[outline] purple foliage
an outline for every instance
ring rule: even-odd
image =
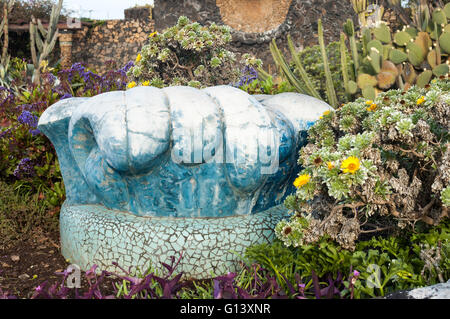
[[[181,281],[182,273],[174,275],[176,269],[180,262],[182,254],[175,263],[175,257],[171,257],[171,265],[161,263],[167,271],[166,275],[162,277],[157,276],[153,273],[148,274],[141,278],[132,275],[130,270],[123,269],[116,263],[112,263],[122,271],[124,275],[103,271],[97,275],[97,265],[85,272],[84,276],[89,285],[88,289],[81,295],[76,287],[74,292],[64,285],[71,272],[67,270],[56,274],[62,276],[62,283],[48,286],[48,282],[44,282],[36,288],[32,298],[59,299],[68,299],[72,295],[77,299],[114,299],[115,295],[106,295],[102,294],[100,287],[106,277],[111,277],[119,283],[129,283],[128,293],[123,296],[124,299],[165,299],[180,298],[179,293],[186,283]],[[231,272],[223,276],[219,276],[213,279],[213,299],[285,299],[289,298],[306,299],[305,291],[309,285],[303,283],[299,274],[295,274],[295,283],[291,282],[281,273],[282,283],[278,282],[275,276],[257,264],[250,266],[243,265],[248,275],[251,280],[246,282],[245,287],[240,286],[236,281],[238,277],[237,273]],[[340,289],[343,285],[343,277],[339,272],[335,280],[330,274],[326,284],[321,282],[313,270],[311,280],[313,284],[312,290],[309,294],[315,294],[316,299],[341,297]],[[0,290],[0,299],[9,297]],[[117,288],[113,283],[113,288],[117,295]],[[162,295],[158,293],[157,288],[162,291]],[[350,271],[351,276],[355,274]]]
[[[9,294],[8,292],[3,292],[3,291],[0,287],[0,300],[3,299],[17,299],[17,297]]]
[[[180,280],[183,273],[173,276],[175,270],[181,260],[181,256],[175,264],[175,257],[172,257],[171,265],[161,263],[169,272],[163,277],[159,277],[152,273],[148,274],[143,278],[134,277],[127,271],[122,268],[116,263],[112,263],[123,271],[126,275],[120,275],[104,271],[99,275],[96,273],[97,265],[85,272],[84,276],[89,285],[88,290],[81,295],[76,287],[74,299],[114,299],[115,295],[103,295],[101,291],[100,286],[103,282],[105,278],[113,276],[119,282],[126,282],[130,283],[130,288],[129,293],[122,298],[126,299],[130,299],[134,298],[139,299],[155,298],[170,299],[178,296],[178,293],[183,286]],[[42,298],[47,299],[68,299],[72,291],[64,285],[71,272],[67,270],[56,274],[62,276],[62,280],[60,285],[57,284],[47,287],[47,281],[37,287],[32,297],[34,299]],[[154,282],[157,282],[163,291],[163,296],[160,297],[154,287]],[[113,286],[113,287],[117,294],[117,288]]]

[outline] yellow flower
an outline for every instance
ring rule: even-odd
[[[367,111],[371,112],[376,110],[377,108],[377,104],[373,103],[368,107],[367,106]]]
[[[301,175],[297,178],[296,179],[293,183],[296,188],[299,188],[307,184],[310,180],[311,176],[308,174],[304,174],[302,175]]]
[[[374,102],[371,100],[369,100],[364,103],[367,105],[372,105]]]
[[[136,63],[140,62],[142,58],[142,55],[139,53],[136,59]]]
[[[326,116],[330,114],[330,110],[328,110],[324,112],[320,118],[321,119],[323,119],[324,116]]]
[[[150,81],[146,80],[148,81],[144,81],[142,84],[142,86],[149,86],[150,85]]]
[[[417,100],[417,105],[419,105],[425,102],[425,98],[426,97],[422,96]]]
[[[135,81],[133,81],[129,83],[127,87],[130,89],[136,87],[137,85]]]
[[[328,169],[330,170],[334,168],[335,167],[333,163],[331,162],[327,162]]]
[[[150,38],[154,37],[157,33],[157,31],[154,32],[149,35]]]
[[[360,169],[360,163],[359,159],[353,156],[351,156],[342,162],[341,167],[344,173],[349,173],[353,174]]]

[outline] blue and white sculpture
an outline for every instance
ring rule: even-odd
[[[299,170],[297,163],[298,151],[306,142],[306,130],[330,107],[325,103],[309,96],[293,93],[285,93],[274,96],[252,96],[231,86],[218,86],[200,90],[188,87],[170,87],[162,89],[150,87],[139,87],[126,91],[109,92],[90,98],[73,98],[60,101],[47,109],[40,119],[39,128],[52,142],[57,152],[66,188],[67,199],[60,212],[62,254],[84,270],[96,263],[102,269],[112,269],[114,261],[125,268],[132,266],[145,270],[150,264],[156,266],[183,252],[179,270],[192,277],[205,278],[235,269],[237,254],[242,254],[249,245],[272,241],[275,224],[287,214],[281,205],[286,196],[294,191],[292,183]]]

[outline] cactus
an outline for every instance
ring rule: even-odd
[[[355,70],[354,73],[356,75],[360,65],[359,62],[359,57],[356,42],[354,27],[353,21],[349,18],[344,25],[344,30],[345,34],[349,37],[350,47],[353,61]]]
[[[341,62],[343,79],[345,91],[347,95],[351,95],[350,87],[349,82],[349,78],[346,61],[347,51],[345,40],[345,34],[341,32],[340,37],[340,50]]]
[[[378,40],[372,40],[368,42],[367,47],[367,51],[370,55],[372,48],[374,48],[379,52],[377,53],[382,54],[383,50],[383,46],[381,42]]]
[[[372,47],[369,55],[368,59],[375,73],[379,73],[381,69],[382,57],[380,54],[380,53],[376,48]]]
[[[414,41],[414,43],[418,45],[422,50],[423,56],[425,57],[428,53],[429,49],[432,45],[432,41],[428,33],[424,32],[419,32],[417,36]]]
[[[374,100],[376,96],[376,92],[375,88],[371,86],[367,86],[362,89],[362,93],[363,97],[369,100]]]
[[[408,58],[409,62],[413,64],[414,66],[419,67],[425,59],[425,55],[421,47],[415,43],[414,42],[410,42],[407,46],[407,50]]]
[[[439,9],[435,9],[432,14],[432,21],[437,24],[439,25],[448,23],[447,22],[447,17],[445,12],[444,11],[444,10],[437,8]]]
[[[394,42],[399,46],[406,46],[409,42],[413,40],[413,38],[408,32],[404,31],[398,31],[394,36]]]
[[[299,72],[302,79],[305,84],[308,91],[308,94],[319,99],[320,99],[320,95],[314,87],[300,60],[297,52],[295,51],[293,43],[291,38],[289,34],[288,37],[288,46],[292,56],[294,62]]]
[[[386,24],[381,24],[381,25],[373,30],[373,33],[376,39],[384,43],[390,43],[392,38],[391,37],[391,32],[389,28]]]
[[[448,3],[444,6],[443,10],[446,15],[447,19],[450,19],[450,3]]]
[[[439,43],[440,47],[445,53],[450,54],[450,32],[443,32],[439,38]]]
[[[427,57],[427,61],[432,68],[436,67],[437,65],[437,55],[436,50],[432,50],[428,53]]]
[[[274,60],[277,65],[281,70],[286,77],[287,79],[296,90],[301,93],[306,94],[308,93],[306,88],[302,85],[301,81],[296,77],[290,69],[290,68],[276,44],[275,39],[273,39],[270,45],[270,50],[274,59]]]
[[[382,62],[382,67],[380,71],[377,75],[376,77],[378,82],[378,87],[382,89],[388,89],[394,85],[396,81],[397,76],[399,75],[399,71],[396,67],[391,61],[386,60]]]
[[[411,84],[414,83],[415,79],[417,78],[417,74],[414,68],[410,63],[406,63],[403,69],[403,76],[406,82]]]
[[[428,70],[426,70],[420,74],[416,79],[416,85],[422,88],[424,88],[430,81],[433,74],[432,71]]]
[[[338,105],[337,98],[334,86],[332,79],[331,72],[329,66],[327,54],[324,41],[322,21],[319,18],[318,23],[318,35],[320,48],[321,50],[324,67],[326,79],[326,84],[328,101],[330,105],[334,108],[337,108]]]
[[[391,49],[390,53],[389,54],[389,59],[395,64],[399,64],[406,61],[408,59],[408,55],[402,51],[401,51],[397,49]]]
[[[418,31],[416,28],[408,26],[409,27],[404,28],[403,32],[404,31],[406,32],[413,38],[417,37]]]
[[[40,82],[40,70],[42,62],[48,58],[54,47],[58,38],[58,32],[57,27],[63,3],[63,0],[59,0],[58,4],[53,6],[49,22],[49,26],[48,31],[43,27],[41,21],[33,16],[30,25],[30,39],[32,59],[34,67],[33,79],[34,83],[39,84]]]
[[[361,73],[358,77],[357,82],[359,88],[362,89],[368,86],[374,87],[378,82],[375,76],[370,75],[365,73]]]
[[[9,0],[7,4],[5,1],[3,8],[3,16],[0,27],[0,38],[4,37],[3,38],[3,45],[1,58],[0,62],[1,66],[5,69],[8,67],[10,58],[8,54],[9,42],[9,37],[8,33],[9,25],[8,17],[12,10],[15,2],[15,0]]]
[[[432,73],[436,76],[444,76],[448,74],[449,72],[449,66],[445,63],[443,63],[433,68]]]

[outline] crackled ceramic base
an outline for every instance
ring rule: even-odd
[[[160,262],[170,263],[171,256],[179,257],[183,251],[183,257],[177,269],[178,273],[182,271],[188,277],[203,279],[237,270],[239,255],[243,255],[246,248],[252,245],[271,242],[274,238],[273,230],[276,224],[287,215],[287,209],[280,205],[257,214],[219,218],[181,218],[159,217],[138,217],[129,213],[110,210],[100,205],[83,205],[73,206],[65,204],[61,210],[60,221],[62,254],[73,264],[79,265],[83,270],[87,270],[94,264],[98,265],[100,270],[119,271],[112,263],[116,262],[125,269],[138,267],[144,271],[151,265],[157,269],[161,269]]]

